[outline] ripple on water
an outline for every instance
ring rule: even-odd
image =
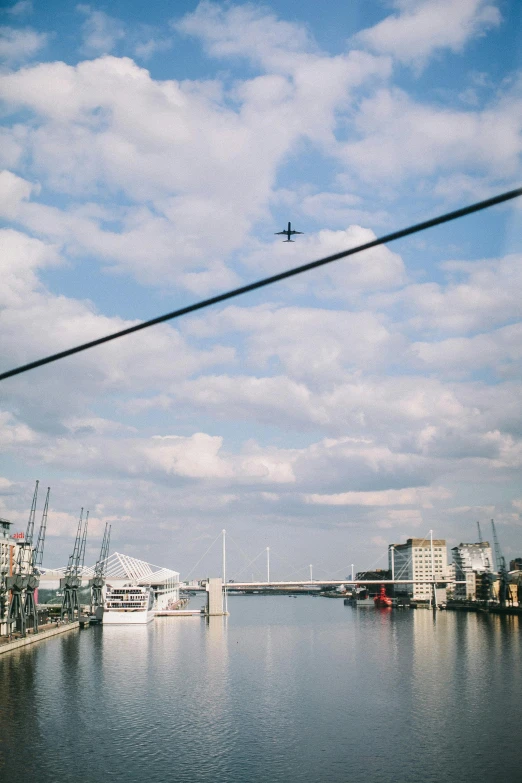
[[[0,680],[3,686],[0,710],[0,770],[14,781],[36,780],[40,783],[98,783],[109,780],[129,783],[288,782],[369,783],[452,783],[456,778],[491,783],[501,758],[505,777],[517,780],[522,761],[517,741],[507,729],[503,716],[516,715],[522,698],[519,619],[440,613],[435,618],[427,611],[386,613],[350,609],[340,601],[281,597],[231,597],[229,618],[162,618],[145,627],[93,628],[79,634],[73,633],[0,659]],[[17,753],[22,737],[25,745],[22,757]]]

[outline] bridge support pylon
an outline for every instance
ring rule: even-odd
[[[206,586],[207,598],[207,603],[206,614],[209,616],[222,616],[229,613],[225,611],[224,602],[223,581],[221,577],[215,577],[213,578],[208,578]]]

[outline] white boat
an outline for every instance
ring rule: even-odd
[[[153,620],[155,616],[154,603],[154,593],[151,587],[127,584],[120,587],[113,587],[107,583],[103,619],[103,624],[145,624]]]

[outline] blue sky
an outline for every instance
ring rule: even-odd
[[[0,135],[0,363],[5,369],[275,271],[349,247],[389,231],[519,185],[522,120],[520,25],[517,3],[504,0],[407,0],[319,4],[286,0],[261,4],[210,2],[77,4],[23,0],[0,11]],[[315,561],[328,572],[383,563],[387,543],[433,531],[452,545],[475,536],[475,522],[495,517],[506,556],[522,552],[521,304],[521,205],[513,203],[349,259],[231,303],[7,381],[0,390],[0,513],[23,528],[35,477],[52,486],[53,513],[47,555],[50,566],[66,561],[80,505],[91,508],[90,558],[95,558],[105,521],[113,522],[113,547],[186,573],[223,526],[251,557],[267,546],[300,567]],[[289,245],[273,234],[290,221],[305,234]],[[217,553],[203,567],[218,569]]]

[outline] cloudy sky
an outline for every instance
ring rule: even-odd
[[[103,5],[50,0],[24,0],[0,9],[0,219],[0,368],[4,370],[227,289],[520,185],[522,138],[522,73],[518,0],[331,0],[272,0],[266,3],[114,0]],[[513,203],[348,259],[259,292],[0,383],[0,514],[24,530],[35,479],[52,488],[46,565],[65,563],[81,505],[91,510],[90,563],[98,553],[104,521],[111,520],[113,548],[188,573],[224,526],[229,534],[230,576],[262,576],[263,556],[245,570],[246,563],[270,546],[273,577],[305,577],[312,562],[316,576],[344,576],[350,569],[386,565],[386,543],[433,532],[452,544],[476,538],[476,522],[496,518],[505,556],[522,555],[522,213],[522,204]],[[305,234],[289,245],[273,234],[290,221]],[[215,547],[193,574],[218,573],[219,553]]]

